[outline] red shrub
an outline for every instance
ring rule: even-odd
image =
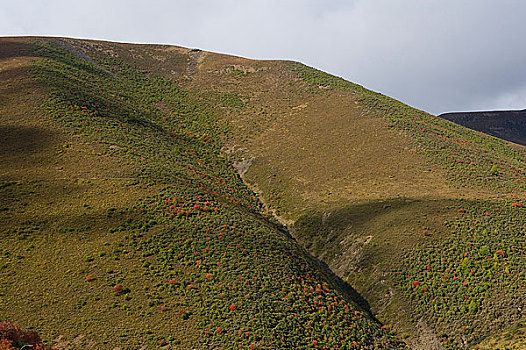
[[[43,346],[40,338],[36,332],[28,332],[21,329],[17,324],[9,322],[0,322],[0,350],[8,350],[17,349],[25,345],[30,345],[37,349],[45,349]]]
[[[12,342],[10,340],[3,338],[1,338],[0,341],[0,350],[9,350],[14,349],[11,346]]]
[[[123,286],[122,284],[118,284],[114,286],[113,291],[115,293],[121,293],[123,290]]]

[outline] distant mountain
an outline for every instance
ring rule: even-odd
[[[480,131],[499,138],[523,145],[526,145],[526,108],[525,110],[509,111],[491,111],[469,112],[454,112],[441,114],[440,117],[446,119],[474,130]]]

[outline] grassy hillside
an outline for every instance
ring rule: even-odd
[[[515,350],[522,349],[526,346],[525,325],[523,321],[506,329],[500,331],[498,334],[488,337],[488,339],[482,342],[475,347],[477,349],[482,349],[486,350],[495,349],[504,349]]]
[[[387,127],[403,132],[418,153],[425,156],[432,171],[442,171],[451,189],[449,193],[434,192],[430,195],[393,199],[387,196],[378,201],[368,201],[360,205],[340,205],[335,209],[316,210],[303,215],[296,223],[296,235],[315,255],[320,257],[357,288],[388,320],[403,323],[393,315],[407,309],[407,302],[413,311],[408,326],[400,325],[400,329],[413,329],[432,328],[443,346],[454,349],[472,344],[488,333],[517,322],[523,317],[522,308],[526,301],[525,284],[526,213],[524,209],[525,165],[524,148],[454,125],[347,82],[300,66],[301,77],[311,85],[329,86],[342,91],[351,91],[358,96],[358,103],[386,121]],[[405,302],[397,301],[400,296]]]
[[[252,60],[169,46],[121,44],[67,39],[3,39],[1,61],[3,134],[0,217],[2,223],[0,316],[40,330],[44,338],[65,347],[168,346],[179,348],[303,348],[404,347],[387,329],[391,329],[415,349],[456,349],[502,341],[497,336],[504,328],[518,345],[526,298],[526,208],[525,148],[458,126],[341,79],[294,62]],[[285,223],[299,243],[287,237]],[[33,283],[16,283],[22,278]]]
[[[68,41],[48,39],[2,39],[0,60],[2,79],[2,165],[1,170],[0,317],[39,331],[44,339],[60,348],[247,348],[396,348],[405,346],[348,295],[353,291],[285,234],[284,228],[266,215],[259,198],[241,180],[221,150],[225,131],[211,102],[237,106],[241,103],[232,95],[186,91],[173,81],[128,64],[124,58],[99,51],[88,56]]]
[[[188,85],[201,91],[218,91],[238,96],[245,102],[242,106],[222,108],[224,118],[232,128],[226,140],[231,157],[246,181],[281,220],[293,228],[295,237],[312,253],[324,261],[367,300],[376,316],[396,329],[417,349],[469,347],[483,338],[523,319],[525,264],[524,258],[526,215],[522,206],[525,200],[525,148],[456,125],[344,80],[297,63],[248,60],[208,56],[201,61],[198,71]],[[476,268],[472,276],[460,276],[460,271],[466,264]],[[486,247],[492,259],[491,264],[482,259],[480,247]],[[458,274],[444,278],[445,268]],[[427,265],[434,266],[433,273],[427,271]],[[502,289],[511,291],[502,298]]]

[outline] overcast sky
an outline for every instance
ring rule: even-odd
[[[526,1],[519,0],[165,0],[0,0],[0,36],[25,35],[44,35],[102,39],[127,42],[172,44],[253,58],[292,59],[340,76],[403,101],[411,105],[435,114],[448,111],[526,108]]]

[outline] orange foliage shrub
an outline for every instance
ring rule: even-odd
[[[47,349],[43,346],[40,338],[36,332],[28,332],[21,329],[16,323],[6,322],[0,322],[0,350],[9,350],[18,349],[25,345],[31,345],[36,350],[44,350]]]

